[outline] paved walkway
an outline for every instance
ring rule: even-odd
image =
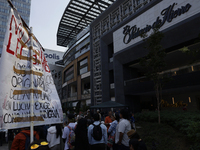
[[[8,150],[8,144],[6,143],[4,143],[3,146],[0,146],[0,150]]]

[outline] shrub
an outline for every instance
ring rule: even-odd
[[[192,142],[193,142],[193,146],[191,146],[191,150],[193,150],[200,149],[200,113],[198,112],[189,112],[171,111],[161,111],[161,122],[169,125],[177,129],[183,133],[187,135],[188,139]],[[139,121],[153,122],[157,122],[158,116],[157,117],[157,112],[142,112],[144,113],[139,113],[135,114],[135,119]]]

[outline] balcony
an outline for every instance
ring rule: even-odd
[[[91,97],[91,89],[88,89],[84,90],[82,96],[81,94],[81,99],[90,99]]]
[[[68,98],[67,99],[68,103],[69,101],[73,101],[77,100],[77,92],[73,92],[75,93],[70,93]]]
[[[196,71],[198,72],[193,72],[179,75],[173,76],[172,75],[172,80],[166,83],[163,88],[163,94],[166,92],[174,92],[193,91],[198,91],[200,86],[200,81],[199,77],[200,75],[200,71]],[[130,81],[125,81],[124,89],[126,95],[133,95],[150,94],[155,94],[153,81],[148,81],[147,79],[143,78],[137,78],[139,79],[128,80]]]
[[[67,100],[68,102],[77,100],[77,97],[71,97],[67,98]]]

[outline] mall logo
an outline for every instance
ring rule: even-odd
[[[128,44],[131,40],[136,38],[145,33],[149,32],[150,30],[156,28],[154,27],[159,27],[159,28],[163,26],[164,25],[166,21],[170,23],[173,19],[179,16],[180,16],[185,13],[188,12],[192,5],[190,4],[189,3],[182,7],[177,9],[178,10],[173,10],[175,5],[177,5],[177,3],[173,3],[173,4],[161,11],[161,16],[162,14],[163,18],[161,18],[158,16],[155,22],[151,25],[146,25],[146,27],[141,29],[139,28],[135,25],[131,27],[132,26],[126,25],[123,29],[123,34],[125,35],[123,41],[126,44]]]
[[[59,60],[60,59],[58,54],[57,56],[56,53],[52,54],[50,54],[44,53],[45,57],[47,58]]]

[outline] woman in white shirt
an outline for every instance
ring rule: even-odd
[[[62,129],[60,124],[55,124],[51,126],[47,131],[48,132],[47,135],[47,140],[49,143],[49,148],[52,150],[60,150],[61,146],[60,142],[61,140],[62,133]]]

